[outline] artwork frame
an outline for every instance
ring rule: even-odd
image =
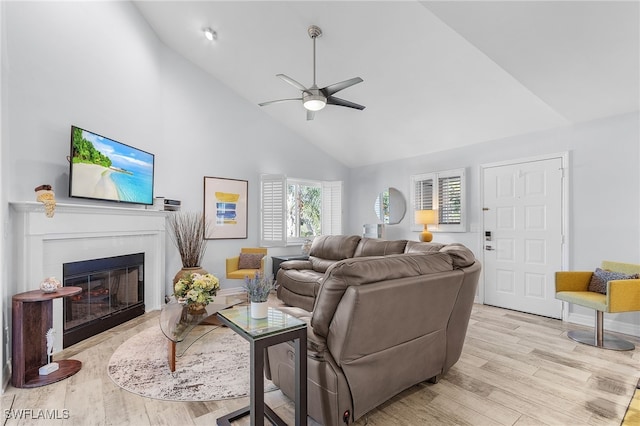
[[[204,218],[206,222],[205,239],[246,239],[248,228],[248,180],[205,176],[203,185],[204,191]]]

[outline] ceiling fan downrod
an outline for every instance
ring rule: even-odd
[[[313,84],[312,88],[317,88],[316,81],[316,38],[322,36],[322,30],[317,26],[313,25],[308,28],[308,33],[313,41]]]

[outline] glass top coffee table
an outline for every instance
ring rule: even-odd
[[[240,295],[216,296],[213,302],[207,305],[204,311],[191,314],[185,305],[174,301],[167,303],[162,307],[160,315],[160,327],[163,333],[168,338],[168,360],[171,373],[175,371],[176,357],[176,344],[185,340],[188,336],[194,341],[204,336],[208,332],[192,333],[198,335],[190,335],[196,326],[203,324],[208,324],[215,325],[215,314],[220,311],[247,301],[243,294]]]
[[[295,426],[307,425],[307,327],[306,323],[275,308],[269,307],[267,317],[263,319],[255,319],[251,318],[249,306],[238,306],[230,309],[221,310],[217,315],[221,322],[226,325],[250,343],[250,405],[217,419],[217,425],[222,426],[229,426],[231,422],[236,420],[246,415],[250,415],[250,425],[263,426],[265,414],[274,425],[286,426],[285,422],[269,407],[264,402],[264,353],[267,347],[289,341],[293,341],[295,350]]]

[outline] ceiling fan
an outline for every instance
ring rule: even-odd
[[[304,107],[307,111],[307,120],[313,120],[316,111],[323,109],[327,104],[340,106],[363,110],[364,106],[333,96],[337,92],[363,81],[360,77],[357,77],[327,86],[323,88],[318,88],[316,84],[316,38],[322,36],[322,30],[317,26],[313,25],[308,28],[308,33],[313,41],[313,85],[307,88],[295,80],[284,74],[277,74],[276,76],[300,90],[303,95],[299,98],[292,98],[276,100],[260,103],[259,106],[264,106],[289,101],[302,101]]]

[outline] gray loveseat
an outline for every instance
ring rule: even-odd
[[[336,262],[329,267],[318,290],[313,312],[294,307],[280,308],[308,323],[308,413],[315,420],[328,426],[350,423],[405,389],[426,380],[436,382],[460,357],[481,269],[471,252],[463,245],[453,245],[444,251],[351,258]],[[288,397],[293,398],[295,370],[292,343],[288,342],[268,348],[266,374]]]
[[[396,254],[437,251],[446,246],[439,243],[422,243],[404,240],[382,240],[362,237],[354,235],[350,236],[318,236],[313,241],[308,260],[292,260],[281,263],[276,279],[278,286],[277,294],[278,298],[288,305],[300,307],[311,312],[319,290],[321,281],[329,267],[341,260],[349,258],[357,258],[371,256],[383,256]]]

